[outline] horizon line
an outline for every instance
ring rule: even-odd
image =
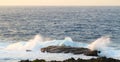
[[[23,6],[28,7],[32,6],[31,7],[33,6],[34,7],[40,6],[38,7],[107,7],[114,6],[112,7],[116,6],[120,6],[120,5],[0,5],[0,7],[5,6],[11,7],[10,6],[14,7],[19,6],[23,7]]]

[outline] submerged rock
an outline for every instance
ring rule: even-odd
[[[73,47],[61,46],[47,46],[49,47],[41,48],[41,52],[45,52],[54,53],[68,53],[79,54],[83,54],[89,56],[98,56],[99,51],[91,51],[90,49],[86,48],[81,48],[83,47],[79,48],[77,47]]]

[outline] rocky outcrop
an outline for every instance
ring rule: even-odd
[[[98,56],[98,53],[100,53],[100,51],[91,51],[90,49],[86,48],[81,48],[83,47],[79,48],[77,47],[73,47],[59,46],[47,46],[49,47],[41,48],[41,52],[45,52],[54,53],[68,53],[79,54],[83,54],[89,56]]]
[[[22,60],[18,62],[120,62],[120,60],[109,58],[103,57],[99,57],[101,58],[89,59],[82,59],[78,58],[76,61],[74,58],[67,59],[63,61],[46,61],[42,59],[41,60],[37,59],[32,61],[28,60]]]

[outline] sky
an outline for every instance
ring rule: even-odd
[[[120,0],[0,0],[0,6],[120,6]]]

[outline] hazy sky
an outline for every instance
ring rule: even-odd
[[[35,6],[33,5],[40,6],[38,5],[43,6],[82,6],[80,5],[85,6],[83,5],[88,6],[90,5],[93,6],[95,5],[96,6],[101,5],[105,5],[110,6],[108,5],[112,6],[115,5],[120,6],[120,0],[0,0],[0,5],[8,5],[6,6],[13,5],[24,5],[22,6],[29,5],[27,6],[31,5],[29,6]]]

